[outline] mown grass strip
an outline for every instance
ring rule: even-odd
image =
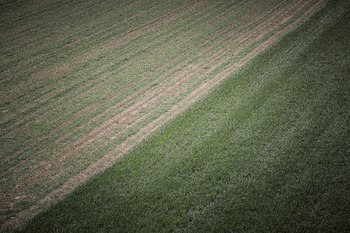
[[[212,231],[272,232],[291,231],[317,231],[348,232],[350,213],[348,208],[350,187],[349,179],[350,151],[349,145],[350,99],[349,93],[350,83],[348,79],[350,55],[347,37],[349,30],[349,3],[344,0],[331,2],[306,23],[283,39],[278,44],[259,56],[219,86],[208,96],[174,119],[118,161],[109,169],[81,186],[64,200],[34,219],[23,231],[27,232],[48,231],[122,231],[126,232],[145,231],[151,232],[170,231],[205,232]]]

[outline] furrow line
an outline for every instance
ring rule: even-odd
[[[143,50],[145,48],[144,46]],[[111,70],[111,72],[112,72],[112,71]],[[44,96],[43,95],[43,97],[44,97]]]
[[[97,5],[100,7],[100,3],[96,3],[89,6],[87,6],[74,11],[71,15],[68,15],[60,17],[58,20],[63,19],[64,17],[71,16],[77,14],[81,14],[82,11]],[[44,21],[41,23],[39,22],[37,23],[39,25],[32,29],[34,29],[38,27],[42,27],[45,25],[49,24],[49,23],[57,21],[57,20],[53,19],[48,21]],[[130,16],[126,19],[124,19],[120,22],[118,23],[124,22],[133,18],[142,13],[140,12],[135,15]],[[129,8],[135,7],[135,5],[140,4],[142,3],[140,2],[134,2],[127,6],[127,10]],[[98,14],[102,15],[111,10],[110,8],[106,8],[105,10]],[[74,25],[74,27],[77,23],[77,21],[75,21],[70,24],[65,26],[70,26]],[[33,38],[39,41],[42,41],[43,38],[41,37],[39,38]],[[54,34],[58,33],[60,29],[57,30],[50,33]],[[144,10],[143,14],[144,13],[145,13],[149,10],[155,7],[151,7],[150,9]],[[13,46],[12,48],[8,48],[7,50],[11,50],[14,49]],[[35,44],[35,46],[38,46],[43,44]],[[105,29],[101,29],[100,31],[104,30]],[[113,25],[117,25],[116,23]],[[126,3],[123,4],[126,5]],[[116,7],[115,5],[114,8]],[[22,33],[17,33],[20,34]]]
[[[74,49],[70,49],[70,52],[82,50],[81,49],[78,45],[77,47],[76,44],[82,41],[89,39],[98,35],[100,36],[102,35],[100,34],[109,29],[104,28],[88,36],[86,36],[75,41],[67,44],[63,46],[58,47],[51,51],[50,50],[50,54],[54,53],[55,54],[65,48],[74,46]],[[179,11],[196,3],[197,2],[202,1],[204,0],[196,0],[196,1],[181,7],[165,15],[152,20],[149,22],[145,23],[141,26],[135,29],[130,30],[123,34],[119,36],[122,36],[127,37],[127,36],[136,31],[142,29],[155,23],[162,19],[163,19],[172,15]],[[35,57],[36,61],[37,60],[46,55],[48,54],[46,53],[42,53]],[[119,23],[114,24],[108,28],[110,29],[119,25],[121,23],[117,22]],[[141,12],[135,15],[135,16],[146,13],[149,9],[146,10]],[[23,64],[16,62],[18,68],[22,68]],[[124,20],[123,22],[125,22],[133,18],[134,16],[131,16],[133,17]],[[156,6],[155,7],[156,7],[161,5],[165,3],[163,1],[162,3]],[[167,0],[168,3],[171,0]]]
[[[116,70],[114,70],[109,73],[112,73],[114,71]],[[103,77],[105,77],[104,75]],[[51,100],[50,102],[52,102]],[[122,68],[123,68],[123,67],[122,66]],[[126,68],[126,67],[125,66],[125,68]],[[107,73],[107,75],[108,75],[108,74]],[[100,79],[101,79],[101,78],[100,77]]]

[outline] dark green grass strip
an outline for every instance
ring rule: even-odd
[[[283,39],[278,44],[259,56],[213,91],[210,95],[167,124],[104,172],[87,182],[62,201],[31,221],[23,232],[157,232],[162,231],[214,232],[350,232],[350,195],[350,148],[349,144],[350,106],[350,89],[349,70],[350,56],[348,37],[350,30],[350,7],[346,0],[332,1],[306,23]]]

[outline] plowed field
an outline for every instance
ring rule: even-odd
[[[192,103],[203,96],[219,83],[274,42],[303,22],[323,4],[323,0],[249,0],[225,1],[203,0],[156,0],[102,1],[94,0],[82,1],[5,1],[0,2],[1,14],[1,103],[0,107],[1,121],[1,186],[0,223],[5,226],[14,225],[31,217],[71,191],[79,184],[110,165],[128,150]]]

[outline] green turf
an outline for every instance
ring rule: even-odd
[[[349,132],[350,118],[350,65],[349,37],[350,31],[350,7],[346,0],[330,2],[308,21],[227,79],[209,95],[172,120],[105,171],[82,185],[66,198],[32,220],[22,232],[166,232],[170,231],[189,232],[350,232],[350,226],[350,136]]]
[[[0,88],[0,184],[3,194],[0,206],[0,224],[10,221],[32,208],[43,209],[42,199],[64,183],[107,155],[120,153],[114,149],[132,144],[129,135],[136,135],[137,140],[141,140],[140,130],[167,115],[170,109],[182,101],[201,85],[207,82],[216,83],[215,78],[222,72],[228,73],[233,65],[264,42],[294,27],[294,23],[305,21],[310,16],[305,11],[319,9],[318,0],[310,0],[302,7],[294,0],[273,1],[269,0],[204,1],[190,0],[128,0],[124,1],[104,0],[69,1],[55,0],[51,1],[37,0],[23,1],[3,0],[0,4]],[[287,16],[293,16],[280,25],[278,20]],[[300,9],[293,12],[294,7]]]

